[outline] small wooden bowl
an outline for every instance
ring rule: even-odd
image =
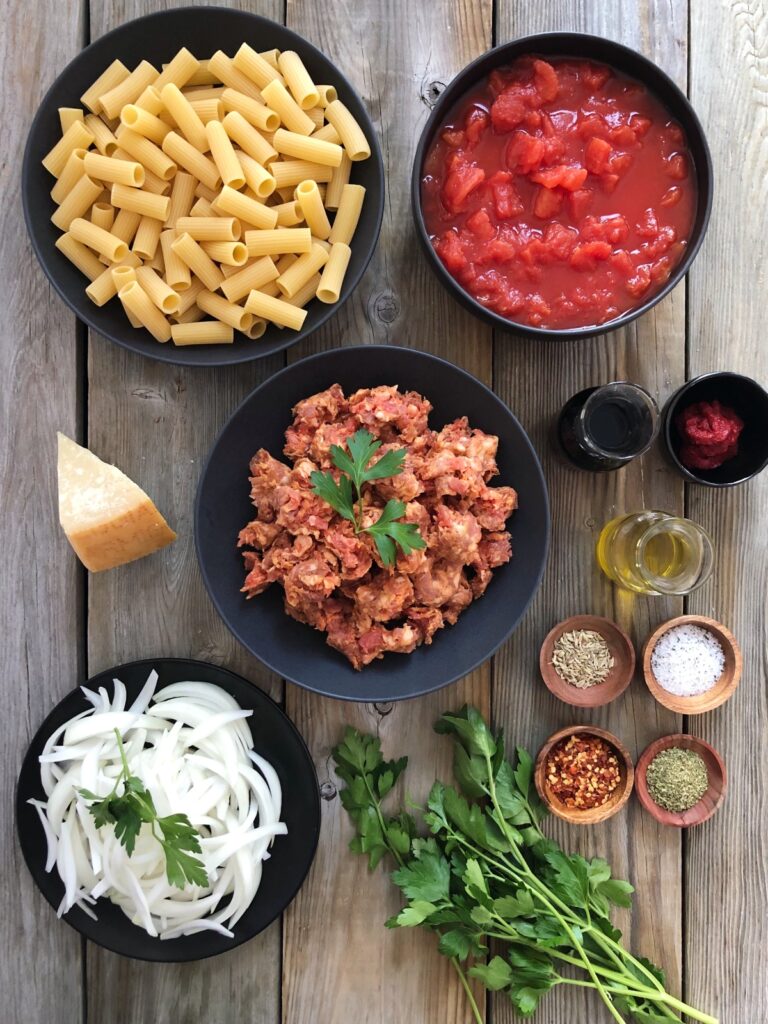
[[[593,615],[580,615],[571,617],[556,625],[547,635],[540,650],[539,665],[544,684],[555,696],[567,704],[580,707],[595,707],[605,705],[617,698],[629,685],[633,677],[636,659],[634,648],[627,634],[616,624],[609,619]],[[604,682],[582,689],[563,680],[552,663],[554,645],[561,635],[575,630],[594,630],[604,637],[614,658],[614,665]]]
[[[742,669],[742,655],[736,639],[727,628],[713,619],[698,615],[684,615],[672,619],[659,626],[647,640],[643,650],[643,673],[645,682],[652,694],[659,703],[676,713],[691,715],[704,713],[721,705],[733,694],[740,680]],[[692,696],[678,696],[667,691],[659,684],[652,670],[651,660],[654,647],[662,635],[672,628],[687,624],[698,626],[713,634],[723,649],[725,660],[723,672],[714,686],[704,693]]]
[[[643,808],[662,824],[680,828],[692,827],[701,824],[712,816],[724,800],[727,782],[725,765],[719,753],[705,741],[687,734],[673,734],[653,741],[642,754],[636,766],[636,793]],[[699,754],[706,764],[709,782],[708,789],[699,802],[685,812],[671,812],[658,805],[653,799],[648,789],[646,773],[649,765],[659,752],[670,747],[677,747],[692,750]]]
[[[576,725],[555,732],[544,744],[537,755],[534,773],[534,780],[539,796],[551,811],[560,818],[573,824],[590,825],[603,821],[613,816],[626,804],[633,789],[634,771],[632,760],[628,751],[620,741],[610,732],[594,726]],[[561,740],[570,736],[583,734],[601,738],[611,745],[618,757],[620,770],[620,783],[607,802],[596,808],[581,810],[566,807],[552,792],[546,777],[546,762],[553,747]]]

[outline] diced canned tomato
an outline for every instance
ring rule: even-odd
[[[554,329],[602,324],[640,304],[664,286],[686,250],[696,207],[695,179],[683,131],[644,86],[606,66],[591,61],[530,56],[495,71],[458,103],[438,132],[425,160],[422,194],[423,216],[437,255],[462,287],[487,307],[517,322]]]

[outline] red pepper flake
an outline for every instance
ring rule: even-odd
[[[578,810],[587,810],[604,805],[620,783],[620,772],[619,761],[614,748],[600,737],[575,734],[558,742],[549,754],[546,765],[546,778],[550,791],[566,807]]]
[[[715,469],[738,453],[738,441],[745,424],[733,409],[715,400],[695,403],[685,408],[676,418],[675,423],[683,441],[679,455],[682,464],[692,469]]]

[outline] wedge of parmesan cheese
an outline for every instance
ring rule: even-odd
[[[58,482],[60,523],[73,549],[87,569],[93,572],[109,569],[148,555],[174,541],[176,535],[144,491],[116,467],[105,463],[87,449],[58,432]]]

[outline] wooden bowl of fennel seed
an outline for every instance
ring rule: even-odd
[[[539,661],[541,675],[546,686],[557,698],[570,705],[581,707],[598,707],[609,703],[618,697],[629,685],[634,674],[636,658],[633,645],[627,634],[615,623],[608,619],[593,615],[579,615],[571,617],[556,625],[547,635],[541,647]]]

